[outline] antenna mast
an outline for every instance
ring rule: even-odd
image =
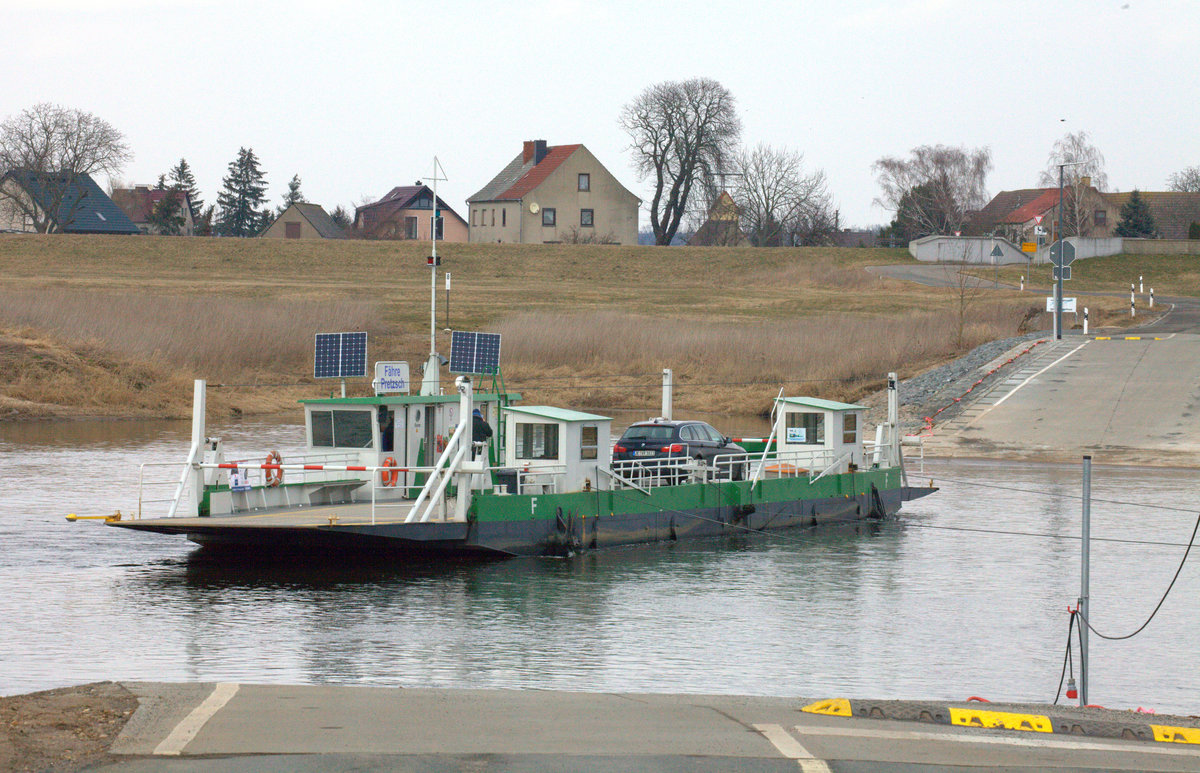
[[[444,169],[435,155],[433,161],[433,169],[432,176],[424,179],[432,183],[433,200],[432,204],[433,214],[431,218],[431,254],[428,260],[431,272],[430,344],[430,354],[424,370],[421,391],[421,395],[435,395],[440,393],[439,373],[440,369],[440,358],[437,352],[435,339],[436,327],[436,311],[437,269],[439,262],[437,255],[437,229],[440,213],[437,192],[438,180],[447,180]]]

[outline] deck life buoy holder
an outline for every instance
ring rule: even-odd
[[[281,456],[277,450],[273,450],[267,455],[264,465],[265,486],[270,487],[278,487],[283,482],[284,471],[280,466],[282,463]]]
[[[385,468],[398,468],[396,469],[385,469],[381,470],[381,481],[383,486],[388,487],[394,487],[399,480],[400,474],[397,461],[393,457],[389,456],[383,461],[382,466]]]

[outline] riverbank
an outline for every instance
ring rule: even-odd
[[[723,769],[781,761],[829,759],[989,766],[989,758],[1019,764],[1023,754],[1034,754],[1041,765],[1057,755],[1083,767],[1098,759],[1108,766],[1127,758],[1141,760],[1140,769],[1187,770],[1200,759],[1200,718],[1053,705],[931,701],[817,700],[806,698],[476,690],[132,683],[107,682],[0,699],[0,771],[35,771],[185,769],[217,756],[226,770],[250,770],[285,759],[364,764],[446,765],[467,755],[503,769],[514,761],[540,761],[554,769],[603,761],[608,768],[668,769],[667,760],[688,761],[689,769]],[[465,730],[449,717],[469,717],[471,732]],[[885,743],[885,754],[870,747]]]
[[[505,386],[533,402],[566,404],[585,409],[653,408],[658,402],[661,368],[670,366],[676,373],[676,406],[682,410],[719,413],[766,412],[777,389],[851,401],[877,390],[890,369],[908,377],[956,358],[980,344],[1046,326],[1036,298],[1009,290],[964,293],[869,275],[864,266],[912,261],[903,250],[610,247],[593,245],[445,245],[437,285],[439,326],[501,332]],[[415,370],[428,354],[430,274],[424,262],[428,245],[407,242],[234,240],[200,238],[0,235],[0,418],[181,417],[190,412],[190,381],[200,376],[214,385],[208,406],[215,417],[296,411],[297,397],[327,394],[331,384],[310,379],[313,333],[355,329],[369,331],[369,359],[408,360]],[[448,310],[442,280],[446,271],[454,277]],[[350,394],[367,393],[363,378],[349,382]],[[448,354],[448,334],[439,329],[436,346]]]

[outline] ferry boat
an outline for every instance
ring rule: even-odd
[[[205,381],[195,382],[191,449],[169,495],[155,502],[142,487],[136,513],[105,519],[112,527],[182,536],[210,549],[247,548],[258,556],[297,550],[414,554],[520,556],[563,555],[618,545],[769,531],[892,516],[906,501],[932,493],[935,487],[909,486],[901,453],[895,373],[888,376],[888,421],[876,427],[873,442],[864,438],[863,406],[780,394],[775,400],[769,437],[737,440],[746,451],[705,461],[686,453],[660,460],[612,460],[612,418],[560,407],[520,405],[520,396],[497,388],[477,390],[471,375],[458,375],[450,395],[427,377],[422,393],[305,399],[305,453],[289,458],[268,450],[249,460],[226,460],[222,442],[205,434]],[[495,432],[486,442],[475,438],[472,416],[476,409]],[[670,419],[669,371],[664,371],[663,414]],[[159,517],[150,511],[157,504],[168,511]]]

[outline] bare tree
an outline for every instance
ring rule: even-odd
[[[643,179],[653,177],[654,189],[650,204],[650,218],[657,245],[669,245],[680,227],[697,181],[720,170],[740,137],[741,123],[736,113],[734,96],[723,86],[713,79],[695,78],[680,82],[667,81],[649,87],[621,110],[620,125],[631,137],[636,167]]]
[[[1192,166],[1171,175],[1168,181],[1168,189],[1171,191],[1182,192],[1200,192],[1200,166]]]
[[[883,194],[874,201],[897,214],[897,224],[915,236],[960,232],[972,214],[987,203],[986,177],[992,168],[990,149],[926,145],[914,148],[908,158],[882,157],[872,165]]]
[[[1039,184],[1048,188],[1057,188],[1060,183],[1060,164],[1063,190],[1062,212],[1063,236],[1088,236],[1093,226],[1092,209],[1086,203],[1088,183],[1099,191],[1107,191],[1108,185],[1104,156],[1092,142],[1086,130],[1073,133],[1069,133],[1055,142],[1047,161],[1046,166],[1039,175]]]
[[[39,233],[59,232],[71,225],[83,201],[82,196],[72,195],[81,176],[103,173],[113,177],[133,157],[122,134],[107,122],[93,114],[48,103],[40,103],[6,120],[0,127],[0,171],[8,180],[0,189],[0,202],[29,220]]]
[[[791,242],[791,237],[798,229],[802,218],[824,208],[828,200],[827,180],[823,171],[805,172],[802,154],[785,148],[778,150],[761,143],[753,149],[740,151],[733,161],[739,173],[735,196],[743,229],[754,246],[780,246]]]

